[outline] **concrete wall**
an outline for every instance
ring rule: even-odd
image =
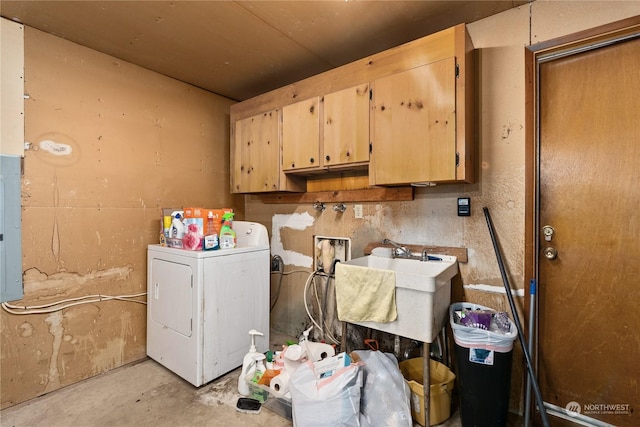
[[[468,28],[478,55],[478,97],[480,158],[478,162],[479,180],[475,185],[442,185],[430,188],[416,188],[416,199],[410,202],[364,203],[364,219],[354,219],[353,203],[343,215],[337,214],[329,207],[322,213],[315,212],[310,205],[264,205],[255,195],[247,198],[246,211],[249,218],[262,222],[273,228],[272,253],[282,255],[290,270],[304,270],[284,277],[280,298],[272,314],[272,327],[295,336],[310,323],[304,310],[302,291],[311,265],[313,235],[345,236],[352,238],[353,257],[361,256],[366,245],[386,237],[403,243],[463,247],[468,248],[469,261],[460,265],[462,283],[457,284],[453,292],[468,301],[510,311],[482,207],[489,207],[501,248],[511,285],[522,293],[529,277],[524,277],[525,139],[525,85],[524,62],[526,46],[640,14],[640,1],[590,1],[586,2],[537,0],[531,4],[470,24]],[[514,360],[514,383],[512,387],[512,409],[520,410],[521,379],[524,373],[520,349],[516,348]],[[471,196],[472,216],[467,218],[456,216],[456,199],[461,196]],[[522,309],[523,297],[516,300]],[[272,289],[278,284],[273,278]]]
[[[85,295],[129,295],[146,291],[146,245],[158,242],[160,208],[190,205],[213,207],[235,207],[242,216],[243,198],[229,196],[229,100],[28,27],[25,31],[25,139],[31,145],[25,152],[22,205],[24,286],[25,298],[16,305],[39,305]],[[73,307],[50,313],[23,315],[11,315],[2,310],[1,375],[2,408],[142,358],[146,355],[146,305],[133,302],[109,301]]]

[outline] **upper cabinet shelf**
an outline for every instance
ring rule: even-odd
[[[473,113],[473,47],[465,26],[462,24],[309,78],[231,106],[231,193],[297,192],[306,191],[306,178],[313,175],[316,181],[334,171],[368,171],[368,186],[390,186],[429,183],[474,182],[473,155],[474,150]]]

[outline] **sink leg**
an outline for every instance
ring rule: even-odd
[[[430,424],[430,343],[424,342],[423,345],[423,386],[424,404],[425,426],[428,427]]]
[[[447,332],[445,327],[443,326],[441,333],[442,338],[441,342],[442,344],[442,348],[441,350],[443,358],[443,363],[449,367],[451,367],[451,363],[449,351],[448,340]]]
[[[341,343],[340,347],[342,352],[347,352],[347,322],[342,322],[342,330]]]

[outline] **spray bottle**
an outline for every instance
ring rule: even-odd
[[[214,222],[214,216],[213,211],[209,211],[208,214],[205,235],[203,241],[203,250],[215,250],[220,249],[219,240],[218,234],[216,232]]]
[[[249,396],[249,386],[247,380],[248,376],[250,380],[254,376],[256,369],[256,359],[261,353],[257,351],[255,344],[255,335],[264,336],[264,334],[253,329],[249,331],[251,338],[251,345],[248,353],[243,357],[243,364],[240,376],[238,380],[238,393],[244,396]]]
[[[219,241],[221,249],[225,249],[234,248],[236,244],[236,232],[232,229],[232,225],[234,213],[228,212],[223,215],[222,220],[222,226],[220,230],[220,234]]]

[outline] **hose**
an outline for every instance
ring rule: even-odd
[[[314,278],[319,275],[328,275],[321,270],[314,270],[308,277],[305,283],[303,294],[303,300],[306,312],[309,318],[312,322],[314,326],[322,331],[325,335],[327,339],[335,344],[340,344],[340,343],[331,332],[325,322],[324,328],[316,320],[311,313],[307,301],[307,297],[308,289],[313,282],[315,288],[315,283]],[[316,301],[322,318],[324,315],[322,312],[322,305],[318,298],[318,294],[317,290],[315,291]]]
[[[43,314],[55,312],[79,305],[88,304],[112,300],[116,300],[146,304],[146,301],[132,299],[147,295],[146,291],[138,294],[112,296],[99,294],[66,299],[61,301],[39,305],[29,306],[20,306],[11,304],[6,302],[2,303],[2,308],[7,312],[16,315]]]

